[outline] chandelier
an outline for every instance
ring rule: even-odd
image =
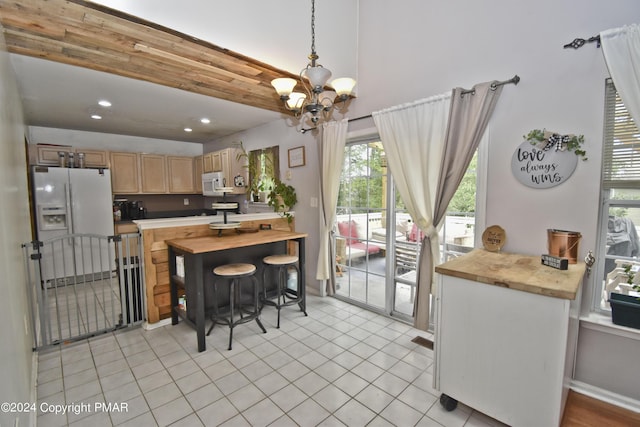
[[[310,61],[300,73],[300,81],[306,93],[293,91],[298,82],[291,78],[275,78],[271,83],[288,110],[292,111],[297,118],[307,113],[315,129],[320,118],[328,120],[334,107],[339,108],[345,106],[347,100],[351,97],[353,89],[356,83],[354,79],[346,77],[333,79],[329,84],[334,90],[325,90],[325,86],[331,75],[331,71],[317,63],[318,57],[315,48],[315,0],[311,0],[311,52],[308,57]],[[304,129],[303,133],[311,129]]]

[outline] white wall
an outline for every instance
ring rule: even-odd
[[[604,80],[608,75],[601,50],[591,43],[578,50],[562,48],[576,37],[589,38],[603,30],[637,22],[640,16],[640,3],[634,0],[622,0],[614,2],[572,0],[524,2],[496,0],[445,2],[434,0],[360,1],[359,64],[359,98],[352,103],[351,117],[358,117],[380,109],[449,91],[456,86],[468,87],[483,81],[508,79],[517,73],[522,79],[518,86],[509,85],[504,88],[490,125],[487,208],[487,225],[500,224],[507,232],[505,251],[536,255],[546,252],[546,228],[557,228],[580,231],[583,236],[579,254],[582,259],[596,244],[602,138]],[[535,128],[584,135],[588,161],[579,163],[575,172],[566,183],[551,189],[532,189],[520,184],[512,175],[510,169],[511,156],[525,134]],[[640,400],[640,373],[636,370],[610,370],[606,358],[607,353],[616,351],[617,338],[609,334],[602,331],[580,332],[589,338],[579,343],[577,380]],[[640,340],[627,340],[620,346],[625,350],[617,361],[623,366],[634,366],[640,350]],[[589,306],[591,291],[586,280],[583,299]]]
[[[280,177],[282,181],[293,186],[296,190],[298,202],[294,208],[295,216],[296,231],[304,232],[310,234],[306,240],[306,282],[311,291],[317,294],[321,294],[320,283],[316,280],[317,262],[319,243],[318,231],[319,221],[319,209],[311,207],[311,198],[319,198],[319,173],[317,135],[311,131],[303,134],[296,131],[291,120],[275,122],[219,139],[212,143],[205,144],[203,149],[204,153],[232,146],[234,142],[242,141],[245,150],[249,151],[275,145],[279,145],[280,163]],[[301,167],[288,168],[288,149],[305,146],[306,165]],[[288,171],[291,175],[291,179],[286,179]]]
[[[29,204],[27,194],[27,172],[24,140],[25,130],[22,108],[14,75],[5,50],[4,38],[0,35],[0,153],[0,213],[0,270],[2,274],[1,290],[3,303],[0,312],[0,323],[2,330],[2,344],[0,348],[0,402],[26,402],[33,401],[32,388],[32,351],[33,339],[28,308],[21,244],[31,240]],[[16,418],[20,418],[19,425],[28,425],[30,413],[7,413],[3,411],[0,414],[0,425],[13,426]]]
[[[45,144],[68,145],[81,148],[125,152],[142,152],[152,154],[169,154],[179,156],[197,156],[202,154],[202,144],[189,142],[140,137],[135,136],[112,134],[65,129],[30,126],[28,136],[30,144]]]
[[[602,137],[604,82],[608,75],[601,50],[591,43],[578,50],[562,48],[576,37],[589,38],[603,30],[634,22],[640,15],[640,3],[634,0],[610,2],[577,0],[524,2],[497,0],[445,2],[435,0],[359,1],[358,46],[358,98],[352,102],[347,116],[354,119],[380,109],[446,92],[457,86],[468,88],[479,82],[510,79],[517,73],[522,79],[519,85],[505,85],[490,126],[486,224],[500,224],[507,232],[505,251],[536,255],[546,253],[546,228],[556,228],[580,231],[583,235],[579,255],[582,259],[596,243]],[[588,161],[579,163],[569,181],[550,189],[531,189],[519,183],[510,172],[511,157],[525,134],[536,128],[584,135]],[[589,339],[579,343],[577,379],[640,401],[640,389],[627,386],[640,383],[639,371],[600,374],[608,368],[602,357],[588,357],[595,353],[602,355],[615,340],[606,332],[589,332]],[[248,149],[277,144],[288,146],[299,145],[306,140],[308,162],[312,162],[310,136],[297,134],[294,130],[272,124],[215,143],[216,147],[229,145],[233,140],[242,139]],[[295,171],[293,185],[305,199],[319,195],[317,165]],[[302,200],[296,211],[303,210],[297,219],[297,227],[310,233],[312,242],[317,240],[317,210],[308,208],[308,200]],[[629,351],[621,357],[624,364],[633,365],[640,350],[640,340],[622,343]],[[312,246],[308,252],[308,265],[314,269],[318,246]],[[371,119],[352,123],[350,131],[372,126]],[[591,289],[585,280],[584,305],[590,305]]]

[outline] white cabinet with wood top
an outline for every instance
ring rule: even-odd
[[[470,253],[435,267],[439,274],[437,286],[434,385],[444,396],[440,399],[447,410],[447,403],[454,405],[459,401],[510,426],[560,426],[574,362],[578,325],[577,317],[580,298],[580,287],[585,269],[584,263],[573,264],[563,271],[541,265],[540,257],[492,252],[476,249]]]

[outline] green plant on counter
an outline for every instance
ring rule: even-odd
[[[264,150],[258,150],[247,152],[244,147],[242,141],[233,143],[240,151],[236,156],[236,160],[239,162],[246,158],[246,164],[243,166],[248,170],[249,180],[246,191],[247,198],[254,197],[253,201],[257,201],[258,193],[268,191],[272,188],[274,184],[272,176],[274,172],[273,164],[268,156],[262,155]]]
[[[584,160],[587,160],[586,151],[582,149],[582,145],[584,142],[584,135],[575,135],[571,134],[567,135],[560,135],[556,133],[544,130],[534,129],[527,134],[524,138],[532,144],[537,146],[540,149],[553,149],[557,143],[561,151],[567,150],[573,152]]]
[[[290,224],[293,218],[289,211],[297,202],[297,195],[294,187],[290,185],[286,184],[279,180],[277,180],[274,186],[270,191],[268,195],[268,205],[272,207],[276,213],[279,213],[285,217]]]

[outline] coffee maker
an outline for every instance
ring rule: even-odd
[[[144,208],[142,201],[129,201],[126,199],[117,199],[113,201],[114,210],[114,214],[119,211],[119,220],[128,221],[146,218],[146,208]]]
[[[146,210],[143,205],[142,201],[129,201],[128,204],[128,216],[130,220],[142,219],[146,218]]]

